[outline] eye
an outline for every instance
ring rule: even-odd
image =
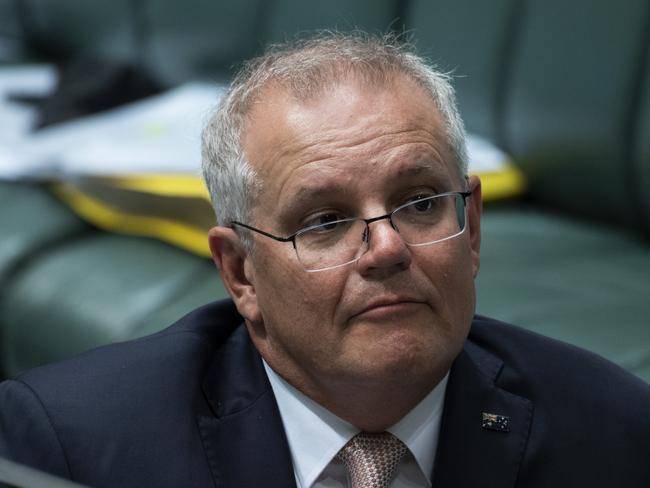
[[[420,194],[410,198],[406,201],[405,205],[409,205],[412,211],[421,212],[425,212],[430,210],[434,207],[436,203],[436,199],[432,198],[435,195],[431,194]]]
[[[420,201],[416,200],[412,202],[412,208],[417,211],[420,212],[425,212],[431,209],[433,205],[433,201],[434,200],[430,199],[425,200],[423,199],[418,200]]]
[[[315,227],[320,231],[322,232],[334,230],[336,227],[341,225],[336,222],[346,218],[345,215],[339,213],[333,212],[316,215],[305,222],[304,228],[311,228]]]
[[[395,216],[398,220],[402,220],[413,223],[430,223],[434,220],[438,219],[443,211],[444,203],[441,198],[437,197],[433,194],[420,194],[411,198],[402,206],[397,210]]]

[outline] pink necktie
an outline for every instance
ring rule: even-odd
[[[387,432],[376,434],[362,432],[353,437],[339,452],[336,457],[344,463],[350,476],[352,488],[387,488],[401,459],[407,451],[406,447],[399,439]]]

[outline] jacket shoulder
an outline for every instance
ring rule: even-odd
[[[134,480],[148,480],[145,484],[199,486],[209,478],[195,422],[196,403],[202,401],[201,384],[204,374],[218,349],[242,322],[231,301],[213,303],[196,310],[161,332],[135,340],[101,347],[64,361],[33,369],[0,384],[0,454],[20,462],[93,485],[99,480],[110,480],[113,486],[131,486]],[[178,464],[177,468],[168,472],[156,468],[156,464]],[[169,472],[177,477],[164,482],[157,477],[169,476]]]
[[[471,348],[477,348],[477,357],[487,358],[495,372],[494,386],[532,401],[533,411],[527,447],[527,468],[521,473],[534,473],[537,468],[547,472],[554,466],[565,466],[568,458],[572,467],[563,472],[563,476],[572,477],[566,473],[575,472],[576,479],[592,486],[620,486],[620,476],[630,480],[650,480],[650,467],[644,462],[632,462],[642,452],[650,452],[650,385],[602,357],[585,350],[503,322],[477,316],[473,323],[468,341]],[[620,466],[626,466],[626,471],[621,473]]]
[[[500,375],[500,381],[510,381],[516,383],[518,378],[523,385],[527,383],[550,383],[559,387],[564,384],[596,394],[616,392],[620,395],[625,395],[627,391],[639,394],[650,402],[650,385],[608,360],[594,353],[573,345],[548,337],[514,325],[477,315],[472,325],[468,341],[491,353],[503,361],[503,369]]]

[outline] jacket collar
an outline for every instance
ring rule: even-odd
[[[209,368],[203,383],[203,399],[199,403],[197,422],[208,461],[216,487],[253,487],[286,488],[295,486],[295,480],[289,448],[277,405],[260,357],[251,342],[245,327],[240,325],[231,335],[215,355],[215,359]]]
[[[500,388],[496,383],[504,364],[500,359],[468,340],[464,349],[455,361],[451,370],[446,395],[440,436],[433,476],[433,486],[437,488],[456,487],[511,487],[515,484],[528,438],[533,409],[532,401]],[[489,426],[490,418],[483,420],[484,414],[494,414],[498,419]]]

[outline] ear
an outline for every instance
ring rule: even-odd
[[[250,262],[251,258],[242,245],[240,238],[233,229],[225,227],[213,227],[208,234],[209,244],[213,260],[219,271],[226,288],[241,315],[250,322],[257,323],[261,322],[261,316],[255,288],[254,268]]]
[[[481,232],[480,224],[482,211],[482,201],[481,182],[478,176],[473,175],[467,178],[468,186],[471,194],[467,201],[467,214],[468,222],[467,222],[469,234],[472,257],[472,268],[474,277],[477,276],[480,265],[480,254]]]

